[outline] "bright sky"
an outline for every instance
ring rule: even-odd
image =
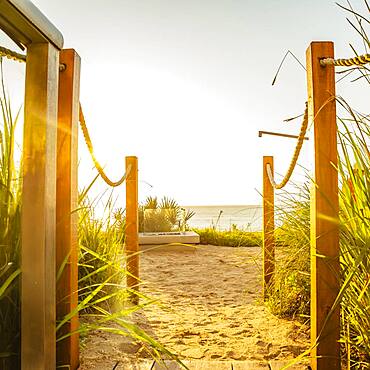
[[[81,99],[97,156],[111,178],[118,179],[124,170],[124,156],[136,154],[139,158],[141,200],[150,195],[169,195],[183,205],[254,204],[261,203],[262,155],[274,155],[276,171],[282,174],[286,171],[295,145],[295,140],[269,137],[258,138],[258,130],[266,130],[299,133],[300,119],[288,124],[282,120],[302,113],[307,96],[305,71],[292,58],[288,58],[279,76],[276,86],[270,85],[283,55],[289,49],[305,64],[305,49],[311,40],[334,40],[337,57],[351,56],[349,41],[363,52],[359,37],[346,20],[347,13],[330,0],[121,0],[37,0],[33,1],[63,33],[66,48],[74,48],[82,58]],[[360,110],[368,109],[369,93],[364,94],[364,84],[343,82],[337,86],[337,93],[346,97]],[[92,168],[84,144],[80,140],[80,186],[86,185],[93,176]],[[22,67],[9,67],[8,78],[11,93],[22,81]],[[304,148],[300,163],[304,166],[310,168],[309,151]],[[353,0],[352,5],[363,14],[367,12],[362,0]],[[124,189],[120,189],[118,203],[124,205]],[[11,45],[1,36],[2,44]]]

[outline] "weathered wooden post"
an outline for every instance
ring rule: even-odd
[[[21,259],[22,265],[21,294],[21,353],[22,369],[38,370],[55,369],[56,358],[55,353],[55,273],[55,220],[57,123],[58,82],[59,66],[59,52],[51,43],[31,43],[27,49],[26,78],[24,119],[23,174],[22,220],[22,248]]]
[[[275,229],[274,220],[274,189],[269,179],[267,170],[267,166],[270,166],[271,172],[272,174],[274,170],[273,163],[273,156],[264,156],[263,159],[263,294],[264,298],[267,298],[270,285],[273,281],[275,265],[275,248],[274,227]]]
[[[78,134],[80,75],[80,56],[72,49],[61,50],[60,57],[61,69],[59,75],[58,129],[57,134],[57,154],[56,227],[56,263],[57,271],[63,270],[57,282],[57,320],[61,320],[68,314],[76,309],[78,304],[78,238],[77,234],[78,218],[77,212],[78,202]],[[72,370],[78,369],[79,364],[79,334],[74,334],[57,343],[57,366],[68,366]],[[77,330],[79,325],[78,320],[78,313],[59,330],[58,336],[66,335]]]
[[[339,275],[340,271],[339,258],[338,197],[337,148],[336,104],[334,99],[335,95],[335,73],[333,65],[321,66],[320,59],[334,57],[334,46],[332,42],[312,42],[306,52],[307,64],[308,96],[309,116],[314,124],[314,134],[313,146],[314,158],[313,183],[311,197],[311,343],[314,347],[311,352],[311,365],[313,370],[340,370],[340,348],[339,344],[340,328],[340,319],[339,306],[332,310],[336,298],[339,292]]]
[[[139,298],[134,292],[139,290],[139,261],[138,226],[138,159],[134,156],[130,156],[126,158],[126,171],[127,175],[126,182],[126,237],[125,241],[126,261],[127,261],[126,268],[128,273],[127,276],[127,287],[133,291],[131,295],[131,302],[138,305]]]
[[[21,229],[21,344],[21,366],[23,370],[39,370],[56,369],[55,327],[56,310],[55,301],[55,252],[56,178],[57,118],[59,59],[59,52],[63,46],[63,36],[58,30],[31,1],[19,0],[1,0],[0,5],[0,28],[17,44],[27,47],[25,89],[23,157],[23,179]]]

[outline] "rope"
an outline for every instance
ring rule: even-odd
[[[92,142],[86,124],[81,105],[81,103],[80,102],[79,109],[79,120],[82,132],[83,132],[84,139],[89,151],[93,162],[98,172],[102,178],[109,186],[116,187],[120,186],[126,179],[129,174],[131,170],[131,165],[128,166],[127,170],[123,176],[119,180],[115,182],[111,181],[105,173],[102,167],[96,158],[94,154],[94,152]]]
[[[272,172],[271,167],[268,163],[266,167],[268,177],[271,184],[275,189],[282,189],[288,182],[292,174],[297,162],[303,143],[306,133],[308,125],[308,107],[306,102],[306,106],[300,132],[298,138],[294,153],[287,172],[282,181],[278,184],[275,182],[273,173]]]
[[[323,66],[331,65],[338,66],[351,66],[355,65],[360,66],[370,63],[370,54],[363,54],[365,55],[358,56],[348,59],[339,59],[327,58],[320,60],[320,64]]]
[[[129,166],[125,174],[119,180],[115,182],[111,181],[105,173],[102,167],[96,158],[94,154],[93,146],[91,140],[86,124],[81,105],[80,103],[79,108],[79,120],[85,141],[89,151],[94,164],[99,173],[102,178],[109,186],[116,187],[120,186],[126,179],[129,174],[131,170],[131,166]],[[21,62],[26,62],[26,55],[20,54],[4,47],[0,46],[0,57],[6,57],[6,58]],[[61,71],[65,70],[65,65],[61,64],[58,69]]]
[[[20,54],[16,52],[1,46],[0,47],[0,56],[20,62],[26,62],[26,55]]]

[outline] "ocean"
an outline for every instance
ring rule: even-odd
[[[218,206],[183,206],[185,209],[194,211],[195,215],[190,219],[188,223],[190,227],[199,228],[204,228],[214,226],[219,230],[229,230],[234,224],[239,229],[250,231],[262,231],[262,206],[258,205],[220,205]]]

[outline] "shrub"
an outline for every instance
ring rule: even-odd
[[[241,247],[252,247],[261,246],[262,242],[261,237],[261,233],[257,232],[248,232],[240,230],[235,228],[227,231],[219,231],[214,228],[211,227],[203,229],[194,229],[200,236],[200,243],[220,246]]]
[[[139,206],[139,232],[160,232],[181,231],[185,231],[189,229],[187,222],[194,216],[194,212],[181,208],[175,200],[164,196],[159,203],[157,197],[148,197],[145,202],[145,203]]]

